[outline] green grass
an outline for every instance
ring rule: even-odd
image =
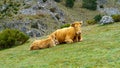
[[[83,40],[84,41],[70,44],[62,44],[52,48],[43,49],[41,50],[29,51],[29,47],[32,42],[35,39],[31,39],[26,43],[20,46],[3,50],[0,51],[0,68],[119,68],[120,66],[120,23],[116,23],[112,24],[103,26],[98,25],[94,25],[83,27]]]

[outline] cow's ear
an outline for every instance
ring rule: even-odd
[[[73,23],[70,25],[73,27],[76,25]]]

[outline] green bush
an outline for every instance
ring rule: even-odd
[[[120,22],[120,15],[112,15],[113,20],[116,22]]]
[[[66,0],[66,7],[68,7],[72,8],[74,5],[74,0]]]
[[[93,19],[89,20],[88,20],[85,22],[89,25],[98,23]]]
[[[69,27],[71,25],[69,24],[65,24],[60,27],[62,28]]]
[[[82,7],[85,8],[92,10],[96,10],[97,6],[97,5],[96,1],[98,0],[82,0]]]
[[[43,0],[43,2],[46,2],[48,0]]]
[[[61,2],[61,0],[55,0],[53,1],[60,2]]]
[[[26,42],[29,38],[29,37],[22,32],[21,32],[17,30],[10,29],[6,29],[1,32],[0,33],[0,49],[2,49],[9,48],[13,46],[22,44]]]
[[[93,19],[95,19],[96,22],[99,22],[101,20],[102,16],[103,15],[98,14],[100,15],[96,15]]]
[[[37,23],[31,23],[31,28],[34,28],[38,29],[39,27]]]
[[[100,8],[104,8],[104,6],[102,5],[100,5]]]

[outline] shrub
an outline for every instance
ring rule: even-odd
[[[43,2],[46,2],[48,0],[43,0]]]
[[[53,1],[60,2],[61,2],[61,0],[55,0]]]
[[[2,49],[9,48],[13,46],[22,44],[26,42],[29,38],[29,37],[22,32],[21,32],[17,30],[10,29],[7,29],[3,30],[0,34],[0,49]]]
[[[65,24],[60,27],[62,28],[69,27],[71,25],[69,24]]]
[[[96,10],[97,6],[97,5],[96,1],[98,0],[82,0],[83,2],[82,3],[82,7],[85,8],[92,10]]]
[[[116,22],[120,22],[120,15],[112,15],[112,17],[115,23]]]
[[[35,23],[31,23],[31,28],[35,28],[38,29],[39,27],[36,21]]]
[[[104,8],[104,6],[102,5],[100,5],[100,8]]]
[[[72,8],[74,5],[74,0],[66,0],[66,7],[68,7]]]
[[[100,15],[96,15],[93,19],[95,19],[96,22],[99,22],[101,20],[102,16],[99,14]]]
[[[87,20],[86,23],[90,25],[91,24],[96,24],[97,22],[93,19],[89,20]]]

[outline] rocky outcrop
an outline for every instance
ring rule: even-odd
[[[117,3],[120,4],[120,0],[117,0]]]
[[[32,37],[39,37],[43,35],[39,30],[36,29],[32,29],[28,31],[27,30],[26,34]]]
[[[0,30],[2,30],[8,28],[13,29],[17,29],[23,32],[32,37],[37,36],[35,37],[39,37],[45,34],[45,32],[48,28],[49,27],[45,24],[44,23],[43,21],[39,20],[25,20],[27,21],[19,20],[15,20],[11,21],[7,22],[9,21],[2,21],[4,22],[0,24],[1,26],[0,25]]]
[[[107,15],[109,15],[120,14],[120,10],[119,12],[118,8],[104,8],[100,10],[102,12]]]
[[[97,0],[97,10],[106,15],[114,15],[114,14],[120,14],[120,11],[119,8],[116,7],[119,6],[117,5],[120,2],[120,0],[114,1],[114,0],[110,2],[108,0]],[[112,6],[111,7],[107,7],[107,3],[110,3]],[[111,2],[113,2],[112,4]],[[117,5],[117,6],[116,6]]]
[[[104,12],[108,15],[120,14],[120,10],[119,12],[118,8],[106,8],[105,7]]]
[[[107,0],[97,0],[97,4],[99,5],[103,5],[107,3]]]
[[[64,22],[65,20],[65,15],[63,11],[58,8],[56,2],[55,2],[52,0],[48,0],[45,2],[42,1],[44,0],[39,0],[35,3],[37,4],[32,4],[32,1],[25,1],[26,4],[31,6],[32,7],[20,10],[21,15],[22,14],[31,15],[36,15],[40,13],[43,14],[47,14],[51,15],[52,18],[58,23]]]
[[[2,21],[2,23],[0,23],[0,31],[2,31],[4,29],[9,28],[13,29],[17,29],[27,34],[32,37],[37,36],[35,37],[39,37],[44,35],[48,32],[46,31],[52,31],[53,28],[57,26],[50,26],[51,22],[51,20],[50,21],[46,19],[48,19],[48,18],[54,20],[53,22],[52,20],[52,23],[58,25],[65,21],[65,15],[63,11],[59,9],[55,1],[54,3],[54,0],[46,0],[46,2],[45,2],[42,0],[25,0],[23,1],[24,5],[23,7],[22,5],[22,9],[19,10],[17,15],[20,16],[18,15],[22,15],[24,16],[20,17],[20,19],[13,18],[12,20],[7,19],[7,20]],[[32,19],[31,19],[28,17],[27,19],[27,15],[30,16],[44,15],[40,17],[42,18],[39,18],[40,16],[37,17],[37,19],[32,17]],[[3,9],[7,8],[5,7],[7,6],[3,6]]]

